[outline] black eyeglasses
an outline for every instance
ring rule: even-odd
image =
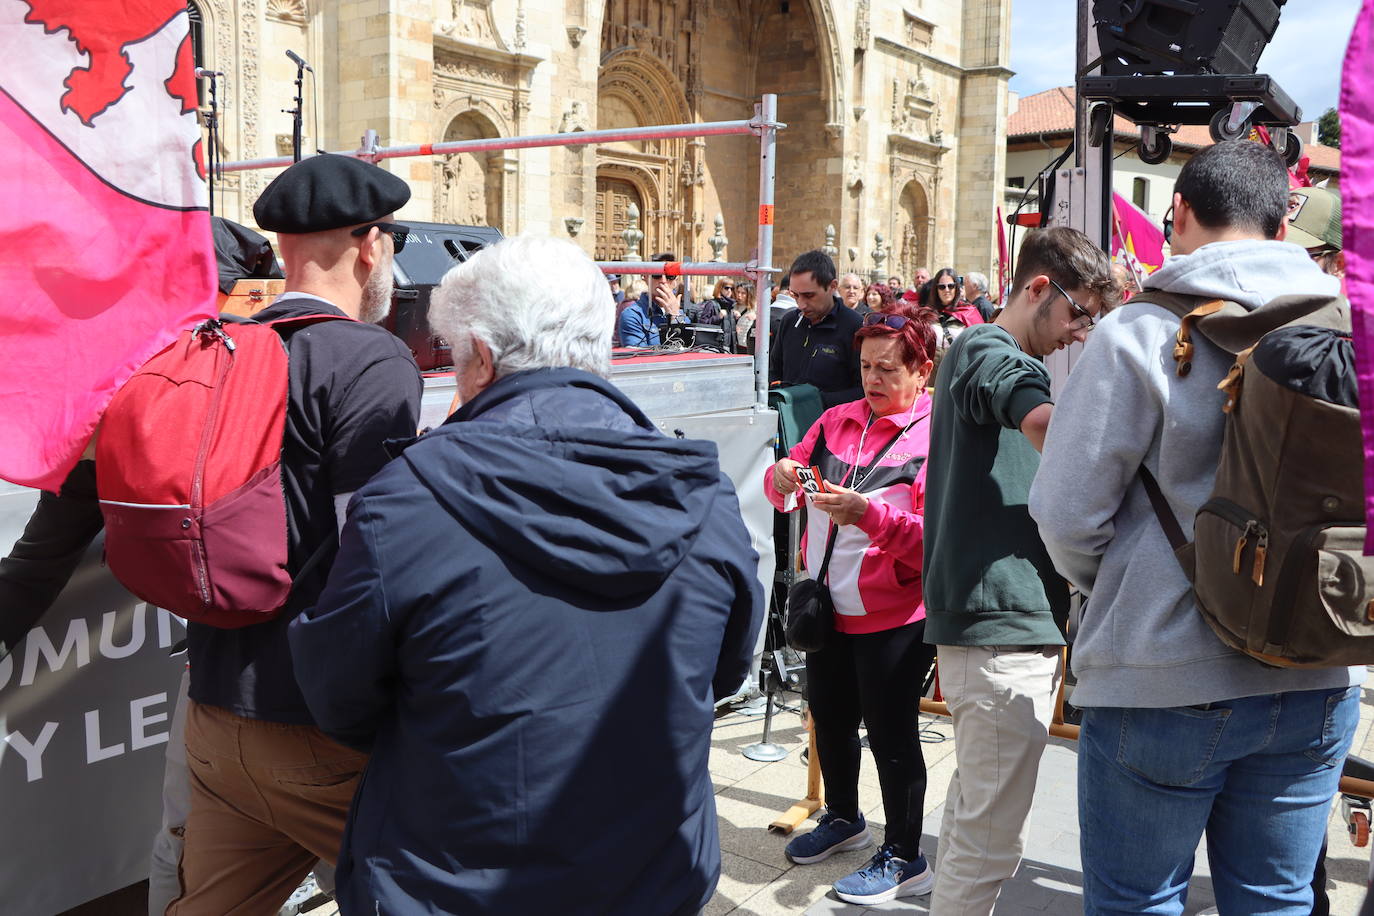
[[[1092,330],[1095,325],[1095,321],[1091,314],[1082,306],[1075,301],[1056,281],[1047,277],[1050,282],[1069,304],[1072,312],[1079,316],[1069,326],[1071,330]]]
[[[735,289],[735,285],[722,285],[721,288],[723,291],[727,290],[732,291]]]
[[[1164,216],[1162,221],[1163,235],[1166,243],[1171,242],[1174,224],[1173,217],[1174,207],[1171,205]]]
[[[880,324],[898,331],[907,325],[911,319],[901,315],[896,315],[879,312],[871,312],[864,319],[864,326],[875,326]]]
[[[409,227],[403,225],[385,222],[375,222],[359,227],[351,232],[352,237],[364,237],[371,229],[375,227],[382,231],[391,233],[394,243],[394,252],[398,253],[404,249],[409,231]]]
[[[959,286],[955,283],[941,283],[936,285],[937,290],[956,290]]]

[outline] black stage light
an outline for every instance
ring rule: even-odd
[[[1257,61],[1276,31],[1284,0],[1101,0],[1094,0],[1093,13],[1102,55],[1103,75],[1217,74],[1246,75],[1255,73]]]

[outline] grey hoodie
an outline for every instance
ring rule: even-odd
[[[1180,320],[1161,307],[1142,303],[1122,307],[1099,321],[1055,406],[1038,474],[1028,504],[1056,568],[1089,596],[1072,645],[1075,706],[1172,707],[1287,691],[1337,687],[1361,683],[1365,669],[1274,669],[1224,646],[1197,611],[1189,585],[1152,510],[1136,471],[1142,463],[1152,471],[1185,531],[1213,488],[1224,428],[1223,397],[1216,387],[1234,360],[1197,334],[1193,369],[1185,379],[1177,377],[1171,352]],[[1188,255],[1174,256],[1144,283],[1147,289],[1224,298],[1254,310],[1278,295],[1294,293],[1338,294],[1339,281],[1322,273],[1299,246],[1275,241],[1234,241],[1209,244]]]

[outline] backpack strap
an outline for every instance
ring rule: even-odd
[[[281,318],[261,323],[278,331],[292,329],[321,322],[334,320],[343,321],[356,321],[359,320],[345,315],[334,315],[321,313]]]
[[[1188,539],[1167,501],[1156,479],[1150,471],[1142,464],[1139,469],[1139,476],[1162,529],[1172,548],[1177,551],[1188,543]]]
[[[1218,312],[1229,304],[1225,300],[1215,299],[1203,303],[1182,316],[1179,329],[1176,333],[1176,339],[1173,355],[1176,365],[1176,372],[1179,377],[1186,377],[1191,370],[1194,352],[1194,347],[1191,336],[1194,326],[1200,321]]]
[[[1238,355],[1254,346],[1266,334],[1284,326],[1300,324],[1344,330],[1351,328],[1350,305],[1344,298],[1321,295],[1293,294],[1276,297],[1257,309],[1246,309],[1238,303],[1149,289],[1131,299],[1130,306],[1140,303],[1152,304],[1172,312],[1182,320],[1173,351],[1179,377],[1186,376],[1190,370],[1194,351],[1192,335],[1196,330],[1218,347],[1233,355]]]

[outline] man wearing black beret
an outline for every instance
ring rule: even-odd
[[[286,268],[286,292],[253,318],[263,322],[312,317],[313,321],[278,327],[289,354],[288,410],[282,460],[290,543],[289,567],[295,579],[288,605],[271,621],[232,630],[189,623],[190,683],[185,745],[192,783],[182,865],[185,893],[166,910],[176,916],[276,912],[318,860],[335,863],[350,803],[367,757],[330,739],[316,727],[297,685],[287,638],[287,625],[320,595],[337,548],[337,535],[350,495],[388,461],[384,440],[415,436],[422,384],[414,359],[398,339],[374,324],[388,313],[392,289],[392,257],[404,245],[406,229],[391,220],[411,196],[406,183],[380,168],[346,156],[318,155],[291,166],[270,184],[253,207],[260,228],[278,233],[278,248]]]

